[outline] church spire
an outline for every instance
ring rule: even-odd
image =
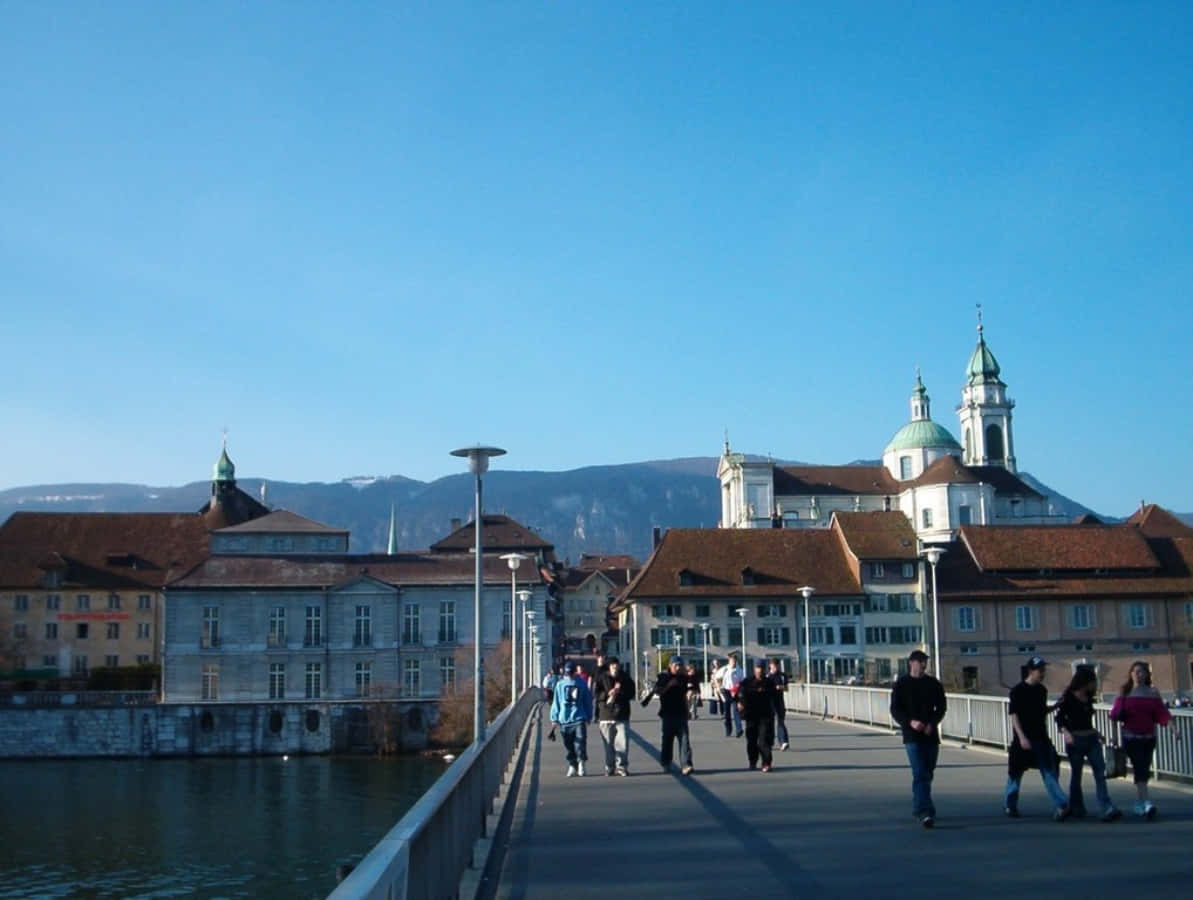
[[[395,505],[391,500],[391,507],[388,538],[387,551],[388,555],[397,555],[396,511]]]
[[[962,401],[957,409],[961,425],[963,453],[962,460],[967,466],[998,466],[1014,472],[1016,468],[1012,427],[1012,411],[1015,404],[1007,395],[999,364],[985,342],[981,304],[977,308],[978,326],[978,340],[966,370],[966,381],[962,391]]]
[[[911,422],[931,420],[930,411],[930,399],[923,383],[920,368],[917,364],[916,369],[916,381],[910,399]]]

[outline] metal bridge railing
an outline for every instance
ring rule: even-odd
[[[893,729],[897,728],[889,713],[890,688],[855,687],[840,685],[797,684],[788,685],[786,699],[788,710]],[[943,737],[970,743],[1003,747],[1008,746],[1012,731],[1008,712],[1009,698],[955,693],[946,693],[948,708],[940,729]],[[1153,771],[1158,776],[1193,781],[1193,710],[1172,709],[1173,721],[1168,728],[1157,728],[1157,747]],[[1109,720],[1110,704],[1095,704],[1095,726],[1111,743],[1117,743],[1118,725]],[[1049,727],[1055,747],[1063,755],[1064,745],[1053,718],[1049,716]],[[1178,732],[1182,740],[1175,739]]]

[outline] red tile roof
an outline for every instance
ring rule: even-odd
[[[625,554],[613,554],[607,555],[586,553],[581,555],[580,560],[575,569],[598,569],[602,570],[614,568],[631,569],[637,569],[641,567],[641,562],[631,555]]]
[[[808,466],[775,466],[773,476],[774,495],[843,495],[898,494],[902,488],[883,465]]]
[[[861,587],[849,564],[838,536],[828,529],[673,529],[668,531],[639,574],[619,598],[619,605],[634,599],[665,597],[723,596],[728,597],[793,596],[803,584],[815,587],[818,595],[860,595]],[[743,572],[748,569],[753,577],[754,584],[744,584]],[[681,573],[687,573],[691,584],[681,584]]]
[[[289,534],[310,533],[348,535],[348,530],[338,529],[309,519],[287,510],[276,510],[260,517],[238,524],[219,529],[220,533],[246,534],[251,533],[274,533]]]
[[[837,511],[832,514],[837,527],[853,555],[860,560],[913,560],[917,558],[917,542],[915,533],[906,515],[899,510],[888,511],[848,512]]]
[[[967,525],[959,528],[959,538],[966,546],[979,568],[984,571],[1034,571],[1155,570],[1160,565],[1137,529],[1121,526],[1073,525],[1041,526],[1013,526],[1009,525],[981,526]]]
[[[50,567],[60,571],[63,588],[82,587],[110,588],[129,587],[159,588],[169,579],[197,564],[208,552],[208,531],[202,516],[191,513],[53,513],[17,512],[0,527],[0,586],[7,588],[40,588]]]
[[[482,528],[482,548],[485,553],[500,551],[532,552],[538,550],[552,553],[555,547],[533,531],[510,517],[498,514],[484,514]],[[466,552],[475,547],[475,520],[472,520],[431,546],[431,552]]]
[[[1142,533],[1149,537],[1193,537],[1193,527],[1183,522],[1165,508],[1153,504],[1144,505],[1127,519],[1127,524],[1136,526]]]

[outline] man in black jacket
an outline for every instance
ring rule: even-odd
[[[660,699],[661,735],[660,760],[664,771],[670,771],[673,754],[673,743],[678,742],[682,775],[690,775],[694,770],[689,736],[688,721],[687,694],[689,679],[683,669],[683,660],[677,656],[671,658],[668,670],[660,673],[651,693]],[[649,702],[650,694],[643,701],[644,706]]]
[[[911,652],[908,658],[909,673],[899,677],[893,687],[890,710],[893,719],[901,726],[904,744],[913,775],[913,814],[923,827],[932,828],[937,812],[931,796],[931,786],[938,757],[940,742],[938,727],[946,712],[946,698],[940,680],[925,673],[929,655],[918,649]]]
[[[772,750],[774,739],[774,722],[776,703],[776,690],[774,682],[765,674],[765,664],[761,659],[754,663],[752,676],[745,678],[740,685],[737,701],[745,726],[748,765],[750,770],[755,770],[760,759],[762,772],[770,772],[772,767]]]
[[[628,776],[628,724],[630,717],[630,705],[635,695],[635,683],[627,672],[622,671],[617,656],[611,656],[606,659],[603,670],[599,670],[596,679],[595,702],[605,759],[605,775]]]

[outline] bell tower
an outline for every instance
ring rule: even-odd
[[[1016,471],[1012,425],[1012,411],[1016,403],[1007,396],[1005,383],[1000,379],[1000,367],[985,341],[981,309],[978,305],[978,342],[968,364],[961,402],[957,408],[960,424],[963,450],[962,461],[968,466],[1000,466],[1012,472]]]

